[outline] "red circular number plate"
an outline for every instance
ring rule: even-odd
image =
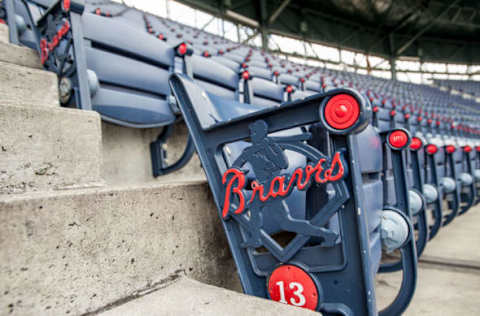
[[[305,271],[298,267],[293,265],[284,265],[275,269],[271,274],[268,280],[268,290],[270,298],[275,301],[282,303],[314,310],[317,308],[319,299],[317,288],[313,280]]]
[[[389,139],[390,145],[395,148],[400,149],[407,145],[408,141],[408,136],[404,131],[400,130],[395,130],[397,131],[394,131],[390,134]]]

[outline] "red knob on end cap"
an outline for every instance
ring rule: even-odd
[[[327,124],[336,129],[340,130],[347,129],[351,127],[355,124],[359,117],[360,113],[360,106],[357,101],[353,96],[346,94],[340,94],[331,98],[327,103],[324,111]]]
[[[185,55],[187,51],[187,45],[186,43],[182,43],[178,46],[177,51],[177,53],[181,56]]]
[[[406,146],[408,142],[408,137],[407,133],[401,130],[397,130],[392,132],[391,132],[388,139],[391,146],[397,149],[400,149]]]
[[[410,147],[413,150],[417,150],[421,148],[422,146],[423,145],[421,140],[417,137],[413,137],[411,142]]]
[[[468,153],[472,151],[472,147],[468,145],[467,145],[463,147],[464,152],[467,152]]]
[[[446,152],[449,153],[454,153],[456,150],[455,146],[451,145],[447,145],[445,148]]]
[[[426,146],[426,151],[427,153],[432,155],[438,152],[438,148],[437,146],[433,144],[430,144]]]
[[[243,73],[242,71],[242,77],[244,80],[248,80],[249,78],[249,73],[248,71],[244,71]]]

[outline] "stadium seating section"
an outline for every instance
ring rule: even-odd
[[[479,82],[475,81],[465,80],[442,80],[436,79],[432,81],[434,82],[434,84],[440,87],[446,87],[447,89],[454,90],[467,94],[478,97],[480,94],[480,86]]]

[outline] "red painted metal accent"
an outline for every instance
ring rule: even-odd
[[[71,1],[69,0],[63,0],[62,5],[63,3],[63,10],[67,12],[70,10]]]
[[[47,60],[49,55],[49,52],[54,50],[58,45],[61,39],[67,34],[70,29],[70,25],[68,21],[65,21],[61,28],[59,29],[52,39],[51,42],[46,42],[48,41],[44,38],[43,37],[40,41],[41,61],[42,65],[43,63],[44,65]]]
[[[472,151],[472,147],[468,145],[467,145],[463,147],[464,152],[470,153]]]
[[[40,41],[41,60],[42,65],[45,64],[45,63],[48,58],[48,53],[47,42],[45,38],[42,38]]]
[[[244,80],[248,80],[250,77],[249,73],[248,71],[244,71],[243,73],[242,71],[242,77]]]

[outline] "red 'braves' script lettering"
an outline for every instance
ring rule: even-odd
[[[48,58],[49,52],[53,51],[58,45],[61,39],[67,34],[70,29],[70,25],[68,21],[65,21],[61,28],[59,29],[52,39],[52,41],[48,43],[46,39],[42,38],[40,42],[41,58],[41,63],[44,64]]]
[[[320,159],[315,166],[308,165],[304,168],[297,168],[290,177],[285,175],[277,176],[272,179],[268,188],[256,181],[252,182],[251,187],[253,191],[249,202],[252,202],[257,195],[260,201],[265,202],[272,198],[281,197],[285,197],[292,191],[295,186],[300,190],[306,189],[311,182],[312,176],[315,182],[320,183],[333,182],[341,179],[344,174],[344,167],[338,151],[334,156],[328,169],[325,169],[323,165],[327,159]],[[227,183],[226,188],[222,213],[224,219],[227,215],[231,206],[231,200],[233,194],[237,196],[239,200],[238,207],[232,212],[235,214],[241,214],[245,209],[245,197],[242,191],[245,188],[246,180],[245,174],[241,171],[232,167],[224,173],[222,179],[223,184]]]

